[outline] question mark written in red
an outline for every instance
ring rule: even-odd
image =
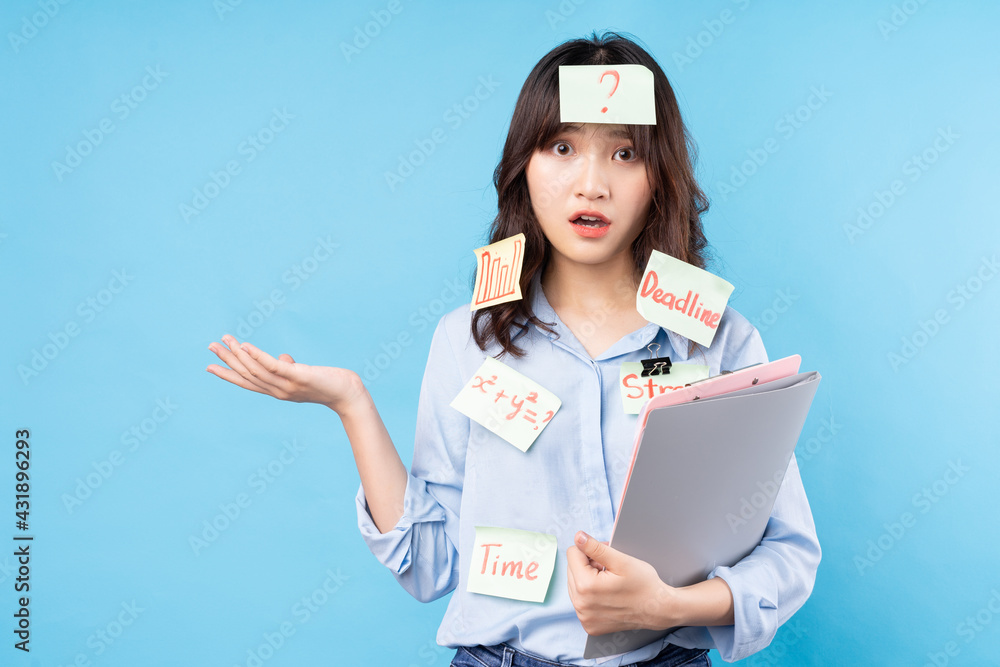
[[[606,70],[601,76],[598,83],[602,83],[606,76],[610,75],[614,76],[615,80],[614,86],[608,95],[609,100],[617,89],[620,82],[620,76],[617,70]],[[601,113],[605,113],[608,111],[608,107],[605,106],[601,111]]]
[[[549,410],[550,411],[546,411],[546,417],[542,420],[541,424],[543,425],[545,424],[553,417],[554,413],[553,411]],[[537,430],[540,428],[536,425],[533,430]]]

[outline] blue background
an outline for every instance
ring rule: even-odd
[[[998,550],[998,310],[996,185],[1000,137],[997,127],[1000,6],[992,2],[614,2],[401,3],[373,2],[55,2],[3,2],[0,269],[4,290],[0,488],[4,543],[13,545],[14,430],[31,429],[31,654],[13,650],[14,547],[0,548],[0,663],[7,665],[243,665],[283,623],[295,630],[263,664],[447,665],[451,654],[433,641],[446,600],[424,605],[410,598],[368,551],[357,532],[354,501],[358,478],[339,419],[325,408],[284,403],[236,388],[204,372],[215,359],[206,346],[227,332],[308,363],[367,370],[368,385],[405,462],[410,462],[417,394],[431,333],[439,315],[468,301],[477,248],[496,209],[491,179],[520,86],[537,59],[561,41],[607,27],[640,37],[669,75],[699,150],[698,174],[713,203],[704,221],[715,258],[711,268],[737,286],[730,303],[760,328],[771,359],[795,353],[825,377],[796,452],[825,553],[812,598],[750,664],[998,664],[1000,641]],[[198,549],[190,543],[213,521],[225,527]],[[406,178],[390,187],[385,176],[407,162]],[[301,599],[323,600],[306,617]],[[280,464],[284,442],[300,448]],[[253,475],[271,465],[270,482]],[[220,176],[232,160],[240,173]]]

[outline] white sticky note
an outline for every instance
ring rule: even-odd
[[[620,376],[620,387],[624,411],[628,414],[639,414],[644,403],[655,396],[682,388],[687,384],[709,377],[710,370],[708,365],[686,364],[672,364],[669,374],[641,377],[643,368],[641,362],[625,362],[621,365]]]
[[[481,308],[521,299],[520,279],[523,262],[525,237],[523,232],[513,236],[475,250],[477,258],[477,272],[471,307],[472,312]]]
[[[554,568],[557,549],[556,536],[536,532],[505,528],[476,526],[475,540],[469,568],[467,591],[500,597],[535,602],[544,602]]]
[[[641,65],[588,65],[584,66],[559,66],[560,121],[564,123],[602,123],[655,125],[656,121],[653,88],[653,72]]]
[[[530,379],[492,357],[487,357],[478,371],[451,403],[453,407],[524,452],[528,449],[561,406],[559,398]]]
[[[722,278],[661,252],[653,250],[637,294],[637,309],[644,318],[700,344],[710,347],[734,286]]]

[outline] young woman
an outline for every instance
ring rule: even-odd
[[[711,346],[703,347],[643,319],[634,306],[639,280],[653,248],[703,268],[706,242],[699,218],[708,205],[694,178],[688,139],[670,84],[653,58],[633,42],[614,33],[568,42],[547,53],[531,72],[520,93],[495,179],[499,211],[491,229],[491,243],[521,232],[526,236],[521,300],[470,313],[467,304],[443,317],[434,333],[419,402],[413,465],[407,472],[359,375],[349,370],[300,364],[284,353],[277,359],[229,336],[209,347],[229,368],[211,364],[207,370],[239,386],[284,400],[325,404],[341,417],[362,479],[357,498],[360,531],[374,554],[415,598],[428,602],[454,591],[437,637],[439,644],[458,649],[452,665],[597,665],[582,657],[587,635],[637,628],[681,628],[660,641],[602,663],[606,665],[708,665],[707,648],[717,647],[725,661],[737,660],[763,648],[810,594],[821,553],[795,459],[791,460],[760,546],[733,567],[716,567],[706,581],[680,589],[665,585],[649,564],[607,547],[631,454],[636,416],[623,414],[618,386],[620,364],[645,358],[652,343],[675,363],[705,363],[713,374],[767,360],[759,334],[739,313],[727,307]],[[527,452],[522,452],[448,405],[488,357],[497,358],[560,397],[562,406]],[[545,603],[533,603],[467,592],[475,525],[513,528],[555,535],[560,549]],[[640,64],[653,71],[657,124],[653,127],[559,123],[558,66]]]

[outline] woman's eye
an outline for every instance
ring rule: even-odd
[[[563,142],[559,142],[554,145],[555,152],[559,155],[567,155],[571,152],[571,148],[568,143]]]
[[[617,151],[617,157],[623,161],[631,161],[636,158],[636,154],[634,150],[630,148],[622,148]]]

